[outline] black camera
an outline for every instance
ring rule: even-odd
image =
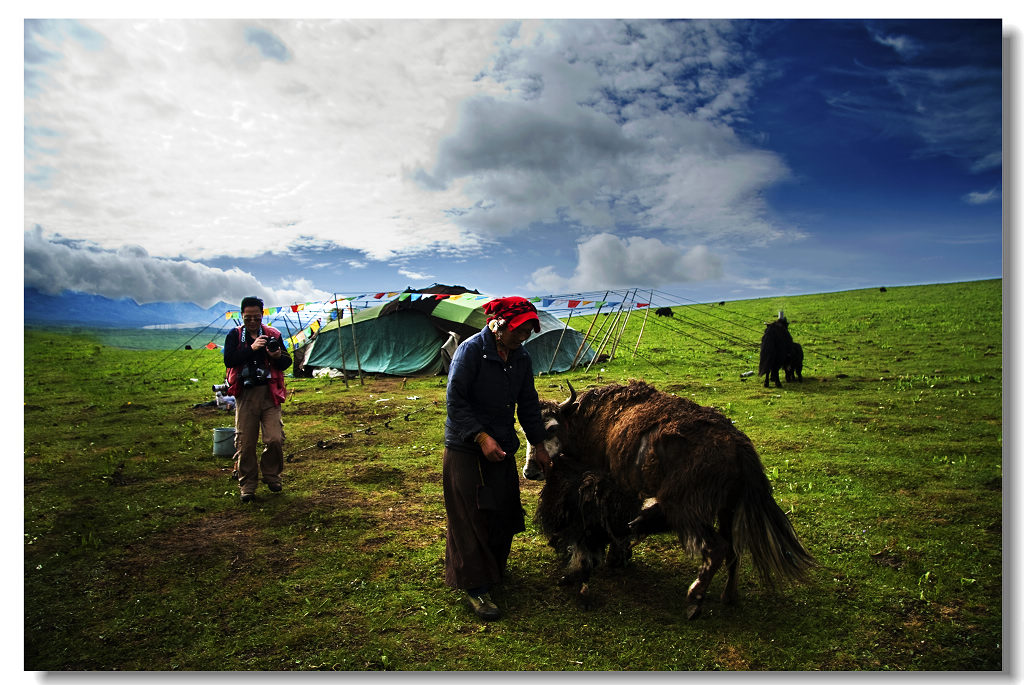
[[[213,385],[211,389],[215,392],[220,392],[226,394],[229,392],[230,386],[227,382],[219,385]]]
[[[269,352],[275,352],[281,348],[281,340],[277,338],[270,337],[267,342],[265,348]]]
[[[270,379],[270,375],[268,371],[258,366],[250,365],[243,366],[240,376],[243,384],[243,388],[249,388],[257,386],[266,385]]]

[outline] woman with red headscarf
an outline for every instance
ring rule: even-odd
[[[483,307],[488,316],[486,327],[460,344],[453,356],[448,376],[443,471],[443,488],[447,519],[445,582],[451,587],[465,590],[474,613],[486,620],[495,620],[501,616],[489,593],[500,580],[505,570],[513,536],[525,529],[525,513],[520,500],[519,475],[514,454],[521,445],[514,424],[516,416],[545,470],[551,463],[543,444],[545,436],[530,356],[521,345],[541,327],[535,306],[523,297],[508,297],[490,301]]]

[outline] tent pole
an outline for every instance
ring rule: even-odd
[[[600,356],[617,324],[619,318],[625,304],[625,297],[622,302],[619,303],[619,309],[616,311],[616,315],[602,341],[602,342],[593,359],[587,367],[586,371],[589,372],[590,369]],[[626,295],[628,298],[628,290]]]
[[[350,299],[348,305],[352,322],[350,326],[352,334],[354,352],[356,359],[357,367],[359,375],[360,385],[363,386],[363,375],[356,341],[355,330],[354,312]]]
[[[611,332],[615,327],[622,304],[620,301],[620,310],[617,310],[614,318],[610,320],[611,323],[607,331],[605,331],[594,357],[586,368],[586,372],[589,373],[590,369],[600,356],[602,353],[606,345]],[[598,335],[600,335],[603,325],[601,330],[600,328]]]
[[[554,362],[567,329],[569,326],[569,320],[570,322],[574,310],[570,309],[568,318],[566,321],[565,325],[557,343],[548,368],[547,373],[550,374],[553,367]]]
[[[288,337],[290,338],[294,337],[290,327],[290,322],[288,318],[288,317],[287,313],[283,318],[285,323],[286,330],[288,331]],[[298,320],[298,315],[297,318]]]
[[[338,328],[338,338],[339,352],[341,356],[343,377],[346,389],[349,388],[347,377],[347,372],[343,348],[343,341],[341,329],[341,323],[342,313],[338,304],[338,297],[337,293],[334,293],[337,316]]]
[[[605,297],[604,297],[595,313],[594,317],[574,357],[570,367],[570,371],[576,368],[577,362],[584,347],[587,343],[587,341],[600,313],[601,309],[607,300],[607,297],[610,291],[606,291]]]
[[[609,355],[610,359],[614,359],[615,355],[626,325],[634,307],[636,300],[636,295],[637,291],[635,288],[630,298],[630,305],[625,310],[625,316],[623,317],[622,324],[617,335],[616,336]]]
[[[650,299],[641,328],[636,345],[633,352],[633,356],[635,357],[648,319],[650,310],[652,306],[653,298],[654,293],[652,288]]]

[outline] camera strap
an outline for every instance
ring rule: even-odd
[[[246,330],[244,325],[239,327],[239,345],[243,347],[246,343]],[[264,355],[264,362],[260,363],[256,358],[251,359],[251,363],[257,366],[269,365],[269,360]],[[260,333],[263,334],[265,333],[263,324],[261,323]]]
[[[244,325],[239,327],[239,340],[241,345],[244,345],[246,341],[246,330]],[[260,335],[267,335],[268,337],[272,337],[269,333],[264,330],[264,326],[261,322]]]

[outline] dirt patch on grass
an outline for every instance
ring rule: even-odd
[[[226,563],[232,569],[244,567],[256,558],[260,558],[277,573],[283,573],[295,566],[295,562],[277,552],[278,540],[267,537],[261,527],[253,523],[251,513],[242,509],[229,509],[186,521],[162,534],[151,536],[145,545],[136,547],[133,554],[125,560],[130,565],[147,567],[173,559],[190,561],[193,565],[215,565]]]
[[[729,671],[750,671],[750,665],[735,647],[731,646],[726,646],[716,657],[716,664]]]
[[[405,483],[406,475],[404,471],[382,464],[373,464],[357,465],[351,468],[351,480],[356,483],[367,484],[375,484],[395,488],[399,488]]]

